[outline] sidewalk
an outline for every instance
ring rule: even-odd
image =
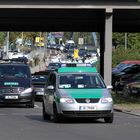
[[[140,104],[114,104],[114,110],[116,111],[125,113],[133,115],[138,116],[140,117]]]

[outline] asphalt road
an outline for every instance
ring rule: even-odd
[[[42,118],[42,108],[41,103],[37,102],[34,109],[27,108],[21,107],[1,107],[0,110],[0,140],[56,140],[92,140],[126,140],[136,140],[140,139],[140,117],[133,116],[128,114],[126,114],[119,112],[115,112],[115,119],[113,124],[107,124],[102,120],[103,119],[94,121],[85,119],[79,120],[70,120],[63,123],[53,123],[53,121],[44,121]]]

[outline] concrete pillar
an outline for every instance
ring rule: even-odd
[[[112,9],[106,9],[105,20],[105,41],[104,56],[104,80],[106,84],[107,85],[111,85],[112,77]]]

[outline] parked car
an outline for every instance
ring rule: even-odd
[[[119,80],[116,86],[116,91],[115,89],[116,93],[117,94],[121,94],[119,95],[123,94],[124,88],[125,87],[130,83],[135,83],[140,82],[140,74],[138,74],[133,76],[131,75],[125,75],[120,78],[120,82]]]
[[[133,82],[129,83],[124,86],[124,90],[123,90],[125,98],[126,97],[131,96],[140,97],[140,81],[136,81],[138,82]]]
[[[106,86],[102,78],[95,68],[88,64],[65,64],[66,66],[63,65],[63,67],[59,68],[57,72],[55,71],[54,71],[49,74],[47,88],[45,93],[43,97],[43,120],[50,119],[52,115],[55,122],[59,122],[65,118],[94,118],[98,119],[99,118],[103,118],[106,123],[112,123],[113,121],[113,100],[111,96],[110,89],[109,91],[110,86]]]
[[[112,72],[112,84],[115,90],[116,86],[120,80],[121,77],[125,75],[131,76],[131,77],[139,73],[140,73],[140,64],[127,64],[127,65],[120,67],[122,68],[116,69],[113,71]]]

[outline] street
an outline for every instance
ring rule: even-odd
[[[56,140],[87,140],[91,139],[104,140],[116,140],[120,139],[127,140],[135,140],[139,139],[140,135],[140,118],[135,116],[118,112],[115,112],[115,118],[113,124],[110,124],[104,123],[103,119],[99,120],[95,120],[93,121],[88,119],[73,120],[69,120],[63,123],[55,123],[52,121],[44,121],[42,118],[42,106],[41,102],[36,102],[35,104],[35,108],[13,107],[1,107],[0,110],[0,139],[3,140]]]

